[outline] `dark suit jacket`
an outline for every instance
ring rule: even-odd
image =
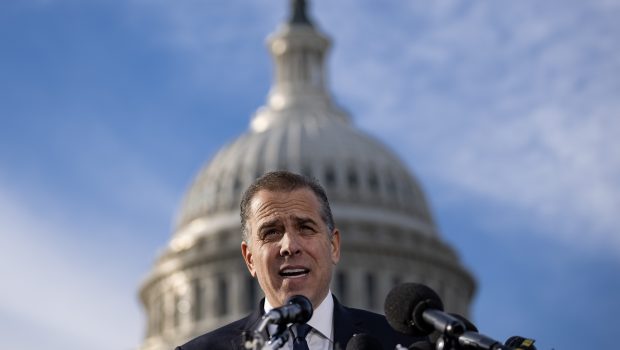
[[[406,347],[418,339],[403,335],[393,330],[382,315],[363,310],[345,307],[334,297],[334,314],[333,314],[335,350],[339,349],[344,350],[349,340],[354,334],[365,333],[375,337],[381,342],[384,350],[393,350],[398,343]],[[262,300],[258,309],[246,317],[198,337],[175,349],[177,350],[245,350],[242,335],[243,331],[252,331],[259,321],[264,313],[264,300]]]

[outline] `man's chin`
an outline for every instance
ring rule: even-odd
[[[294,296],[299,295],[301,295],[307,298],[312,301],[313,297],[312,293],[304,288],[300,288],[298,289],[290,289],[285,292],[283,299],[283,304],[285,304],[288,300]]]
[[[311,299],[312,296],[311,295],[308,291],[303,290],[299,289],[301,290],[293,290],[287,291],[286,296],[284,301],[286,302],[287,301],[294,296],[299,295],[301,295]]]
[[[294,295],[299,294],[307,290],[309,285],[310,287],[313,283],[305,277],[300,278],[287,278],[283,279],[281,286],[287,295]],[[290,294],[294,292],[296,294]]]
[[[319,295],[317,290],[298,290],[300,291],[291,292],[286,294],[286,298],[284,299],[284,303],[290,299],[292,297],[296,295],[300,295],[304,296],[309,299],[313,306],[313,309],[315,309],[320,305],[327,295],[328,291],[325,292],[325,295]]]

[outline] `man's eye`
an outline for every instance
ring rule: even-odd
[[[278,235],[279,232],[277,230],[273,229],[274,230],[269,230],[264,232],[262,236],[263,239],[269,239],[274,237]]]
[[[315,231],[313,227],[308,225],[302,225],[301,230],[304,232],[313,232]]]

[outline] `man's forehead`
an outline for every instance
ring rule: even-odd
[[[256,219],[260,220],[272,216],[283,213],[290,214],[296,213],[302,217],[307,217],[311,214],[320,215],[320,203],[314,192],[306,188],[301,188],[290,191],[278,191],[262,190],[258,191],[251,201],[250,206],[250,219]]]

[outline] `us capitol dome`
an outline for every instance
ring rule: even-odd
[[[242,317],[255,307],[262,294],[257,282],[249,274],[240,253],[241,231],[238,207],[242,193],[254,179],[268,171],[284,169],[314,177],[326,188],[337,226],[341,232],[341,259],[334,274],[331,290],[345,305],[382,312],[385,296],[394,285],[407,281],[423,283],[436,290],[444,302],[447,311],[467,315],[475,289],[475,279],[460,262],[456,252],[441,238],[420,185],[399,158],[380,142],[356,128],[348,114],[334,103],[326,86],[325,57],[331,42],[307,16],[304,1],[293,1],[290,19],[268,38],[267,43],[275,62],[275,77],[266,105],[258,109],[252,118],[247,132],[223,148],[200,171],[185,196],[171,240],[140,287],[139,296],[146,312],[147,324],[142,350],[168,350],[196,336]]]

